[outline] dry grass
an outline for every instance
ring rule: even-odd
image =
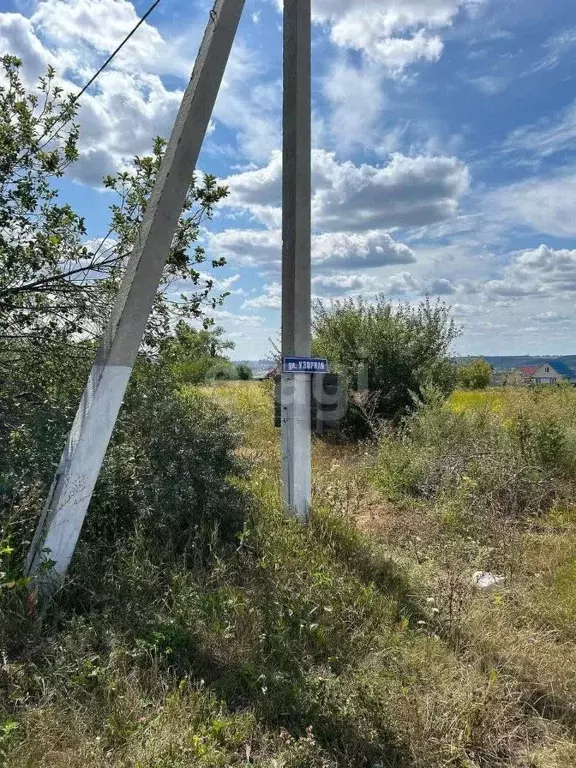
[[[460,762],[458,744],[465,737],[457,730],[463,724],[457,708],[477,707],[484,734],[480,766],[514,765],[536,768],[568,768],[576,763],[576,703],[576,655],[572,649],[576,622],[576,511],[554,509],[545,520],[526,526],[504,525],[493,533],[500,542],[487,546],[465,537],[431,505],[392,505],[370,482],[375,466],[374,448],[314,442],[314,483],[316,504],[328,499],[332,509],[355,520],[360,529],[371,535],[373,547],[391,557],[404,569],[421,601],[433,610],[422,629],[437,638],[407,645],[412,664],[421,653],[434,670],[422,689],[407,690],[405,704],[410,709],[398,715],[407,725],[411,744],[441,742],[447,750],[441,765],[476,765],[475,760]],[[505,423],[527,418],[543,423],[556,422],[576,427],[576,390],[566,388],[538,391],[517,389],[454,393],[448,404],[454,412],[489,410]],[[506,585],[494,593],[484,593],[471,585],[474,570],[504,571],[508,577]],[[275,449],[267,455],[275,459],[266,465],[267,487],[278,470],[278,434],[266,433]],[[259,413],[270,412],[270,406],[259,396]],[[249,444],[253,434],[259,442],[259,429],[246,432]]]
[[[238,482],[258,506],[234,554],[216,551],[208,569],[198,572],[179,563],[149,564],[136,543],[134,552],[119,553],[105,575],[94,574],[95,592],[83,591],[77,616],[63,603],[60,614],[43,625],[30,625],[37,637],[27,658],[7,659],[0,668],[0,694],[7,693],[6,706],[0,705],[0,764],[11,768],[105,766],[116,768],[209,768],[253,764],[269,768],[564,768],[576,765],[576,598],[576,515],[572,509],[554,509],[544,518],[501,528],[501,544],[473,539],[433,502],[391,504],[376,483],[379,459],[375,446],[313,441],[315,515],[306,531],[281,516],[279,431],[273,425],[270,384],[238,381],[206,388],[206,393],[234,415],[249,472]],[[457,393],[450,403],[456,410],[488,407],[504,421],[535,408],[530,392],[501,394]],[[505,569],[508,582],[496,591],[483,592],[472,586],[472,571]],[[560,392],[558,401],[546,393],[536,405],[539,414],[557,420],[572,402],[572,393]]]

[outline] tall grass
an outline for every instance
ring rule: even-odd
[[[7,766],[117,766],[139,768],[185,768],[256,764],[270,768],[352,768],[385,766],[474,768],[572,766],[575,758],[569,703],[573,692],[571,572],[573,518],[558,506],[538,519],[538,527],[519,530],[527,538],[519,549],[518,577],[499,592],[486,595],[470,589],[470,569],[492,566],[494,553],[452,523],[431,496],[404,492],[399,506],[392,509],[370,478],[385,488],[383,462],[368,445],[355,449],[315,442],[315,508],[308,528],[286,518],[280,505],[278,435],[273,426],[271,394],[264,384],[232,384],[215,386],[204,394],[233,412],[233,426],[244,438],[236,453],[247,471],[228,473],[244,523],[235,539],[218,535],[218,515],[214,514],[212,538],[191,519],[183,546],[164,547],[156,529],[138,525],[115,546],[104,549],[87,540],[78,553],[70,582],[53,603],[32,611],[23,589],[0,595],[11,626],[3,634],[4,655],[0,668],[0,761]],[[379,515],[384,523],[379,533],[366,535],[355,522],[372,519],[376,531]],[[181,403],[197,409],[197,392],[184,391]],[[462,428],[452,442],[454,449],[466,434]]]

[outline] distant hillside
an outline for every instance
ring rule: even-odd
[[[253,375],[257,377],[266,373],[276,365],[275,361],[267,359],[260,359],[258,360],[237,360],[233,361],[236,365],[240,364],[244,364],[251,368]]]
[[[553,363],[555,359],[563,362],[576,373],[576,355],[554,356],[532,356],[528,355],[522,356],[493,356],[481,355],[483,356],[461,357],[455,358],[456,363],[466,363],[467,361],[481,357],[490,363],[496,371],[501,371],[513,369],[523,366],[531,366],[540,365],[548,361]]]

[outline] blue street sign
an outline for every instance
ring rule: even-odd
[[[328,373],[328,359],[306,357],[288,356],[283,358],[283,373]]]

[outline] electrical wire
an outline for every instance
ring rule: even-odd
[[[74,102],[78,101],[80,98],[94,82],[97,78],[112,61],[127,42],[150,15],[160,2],[160,0],[155,0],[135,26],[113,52],[97,71],[74,98]]]

